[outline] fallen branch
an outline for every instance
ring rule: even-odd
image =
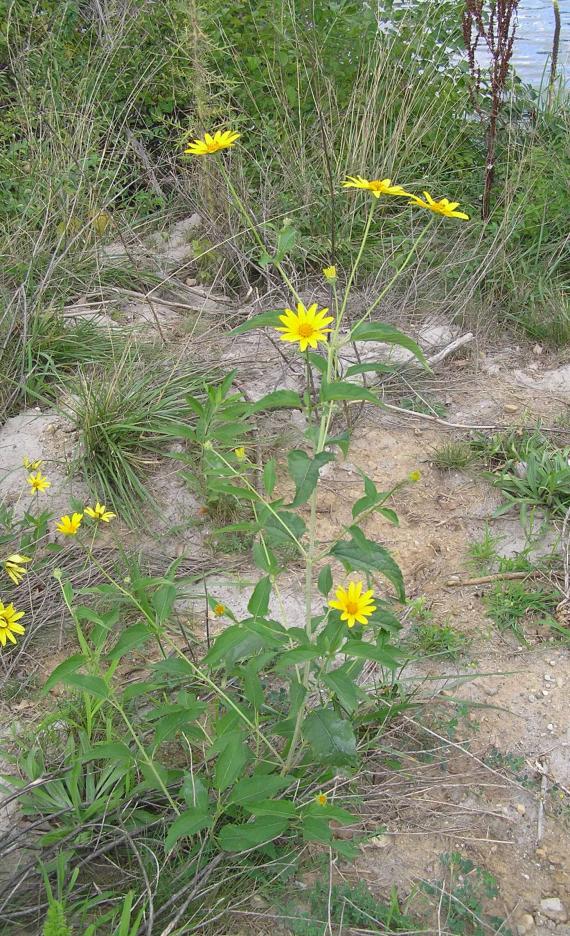
[[[462,424],[453,423],[441,418],[434,416],[407,409],[388,403],[383,400],[382,405],[383,408],[406,416],[421,419],[451,429],[456,429],[474,431],[507,431],[516,428],[525,429],[525,427],[516,427],[511,424],[500,424],[484,425]],[[564,428],[552,428],[541,426],[540,432],[570,435],[569,430]]]
[[[446,582],[446,587],[465,587],[490,583],[497,581],[505,581],[525,579],[529,577],[541,574],[538,570],[532,570],[528,571],[508,572],[496,573],[474,578],[464,580],[456,579],[458,580],[451,579]]]
[[[444,348],[432,356],[427,359],[430,366],[437,364],[444,360],[449,355],[463,346],[470,343],[474,340],[474,335],[469,332],[457,338]]]

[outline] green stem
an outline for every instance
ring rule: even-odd
[[[244,221],[262,252],[267,253],[267,249],[257,229],[257,224],[250,214],[234,186],[229,175],[221,160],[219,164],[225,182]],[[302,301],[290,279],[283,269],[281,263],[274,263],[275,268],[279,273],[285,284],[298,303]]]
[[[376,205],[376,200],[374,197],[371,204],[357,257],[352,267],[345,289],[342,304],[338,315],[333,334],[333,344],[335,343],[346,308],[351,289],[363,254],[368,237]]]
[[[360,324],[368,318],[372,312],[382,300],[392,287],[399,277],[406,269],[419,245],[432,225],[434,220],[432,217],[426,225],[418,237],[414,239],[411,247],[401,266],[397,270],[389,281],[357,324]]]

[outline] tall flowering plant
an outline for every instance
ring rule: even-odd
[[[138,618],[106,649],[112,623],[78,606],[71,584],[62,582],[63,595],[76,625],[81,652],[55,670],[47,686],[60,682],[80,690],[93,712],[115,711],[127,731],[113,748],[142,790],[159,790],[167,829],[164,847],[200,854],[207,838],[223,851],[238,852],[263,846],[279,837],[300,834],[304,840],[325,843],[347,856],[355,853],[353,843],[336,835],[329,823],[355,824],[355,817],[335,801],[336,776],[356,770],[368,725],[382,723],[397,697],[397,673],[404,659],[395,641],[400,625],[394,606],[406,600],[402,571],[386,547],[366,536],[365,520],[376,513],[391,525],[399,522],[389,500],[397,489],[420,480],[417,472],[385,491],[363,474],[363,493],[353,502],[350,522],[342,526],[331,541],[318,535],[319,474],[351,444],[348,431],[337,431],[336,417],[354,402],[381,406],[380,396],[360,382],[361,374],[386,367],[380,362],[346,364],[345,346],[377,341],[404,347],[427,368],[422,350],[408,335],[373,318],[375,308],[412,260],[429,225],[420,230],[401,266],[356,321],[348,321],[347,306],[380,199],[400,199],[433,219],[468,219],[456,201],[416,195],[391,180],[347,176],[343,188],[369,200],[362,238],[351,268],[344,272],[331,263],[323,272],[331,297],[327,307],[302,299],[283,265],[293,237],[286,225],[272,255],[247,207],[239,197],[223,158],[238,142],[238,133],[218,130],[188,144],[191,158],[214,159],[234,204],[251,235],[262,265],[272,265],[282,278],[290,298],[281,309],[265,312],[235,328],[233,336],[258,328],[268,328],[305,363],[306,387],[298,391],[281,388],[252,403],[233,387],[233,373],[201,397],[187,399],[194,419],[171,427],[172,434],[188,443],[187,461],[203,470],[211,500],[228,496],[249,509],[224,530],[249,534],[259,576],[241,615],[209,586],[208,606],[221,628],[200,662],[171,634],[177,593],[176,562],[162,579],[114,582],[122,603],[129,601]],[[245,430],[259,413],[291,409],[305,414],[303,443],[289,451],[281,463],[251,458]],[[140,685],[121,687],[116,668],[125,654],[156,640],[162,659],[149,665],[150,677]],[[282,573],[292,558],[303,568],[302,620],[291,620],[280,587]],[[107,737],[84,752],[83,759],[103,758],[110,749]],[[83,517],[75,515],[61,519],[61,535],[75,535]],[[360,678],[367,662],[376,669],[375,687],[367,687]],[[175,767],[169,762],[163,744],[180,743]],[[107,509],[97,504],[87,515],[106,522]],[[85,621],[95,622],[90,634],[85,632]]]

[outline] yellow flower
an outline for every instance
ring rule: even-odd
[[[406,192],[400,185],[392,185],[391,179],[387,178],[382,180],[368,180],[360,176],[353,177],[349,175],[346,180],[342,182],[342,186],[346,188],[353,188],[369,190],[377,199],[382,195],[415,197]]]
[[[320,793],[315,797],[315,801],[320,805],[323,806],[327,805],[328,801],[328,797],[326,793]]]
[[[317,311],[317,303],[313,303],[308,309],[300,301],[297,306],[297,313],[287,308],[284,314],[278,317],[285,327],[277,327],[278,331],[282,332],[281,341],[298,342],[302,353],[309,347],[316,350],[318,342],[327,342],[326,334],[332,330],[327,327],[333,320],[333,316],[327,316],[328,308]]]
[[[36,471],[41,466],[43,462],[41,459],[35,460],[31,460],[26,456],[25,456],[22,463],[24,468],[30,471]]]
[[[224,149],[231,148],[235,143],[241,134],[233,131],[216,131],[213,136],[206,132],[204,138],[195,140],[191,142],[185,151],[186,154],[201,156],[215,153]]]
[[[244,461],[246,458],[246,451],[244,447],[239,447],[234,450],[234,453],[236,457],[239,461]]]
[[[35,474],[29,474],[27,480],[28,484],[30,484],[30,493],[42,492],[51,486],[51,482],[49,482],[45,476],[42,476],[41,471],[38,470]]]
[[[27,571],[23,564],[32,561],[29,557],[17,554],[12,554],[5,559],[3,563],[3,567],[6,573],[13,582],[18,585]]]
[[[330,601],[329,606],[342,612],[341,620],[346,621],[350,629],[357,623],[364,625],[368,623],[367,618],[376,611],[376,607],[373,603],[373,594],[372,589],[362,593],[363,581],[350,582],[347,590],[340,586],[336,591],[336,601]]]
[[[17,622],[24,616],[24,612],[17,612],[12,603],[5,606],[0,600],[0,643],[4,648],[8,639],[12,644],[16,644],[15,634],[23,635],[26,629]]]
[[[214,607],[214,614],[219,617],[224,615],[226,610],[224,605],[218,603]]]
[[[56,526],[57,531],[67,536],[75,536],[79,528],[83,518],[83,514],[75,512],[72,516],[66,515],[62,516]]]
[[[446,217],[457,218],[465,220],[469,220],[469,216],[462,212],[455,210],[459,207],[459,202],[450,202],[448,199],[444,198],[439,201],[434,200],[427,191],[423,191],[425,201],[416,196],[411,196],[413,201],[409,204],[414,204]]]
[[[336,280],[337,276],[336,266],[334,265],[323,268],[323,274],[327,280],[331,281]]]
[[[410,472],[408,477],[411,482],[418,482],[421,478],[421,473],[419,470],[415,470]]]
[[[105,505],[102,505],[97,501],[95,508],[85,507],[84,513],[93,519],[97,521],[109,522],[112,519],[116,517],[116,514],[107,510]]]

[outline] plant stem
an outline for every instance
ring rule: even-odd
[[[257,229],[257,224],[250,214],[236,190],[226,169],[221,160],[219,165],[226,184],[243,219],[263,253],[267,253],[267,249]],[[280,263],[274,263],[275,268],[279,273],[285,284],[298,303],[302,301],[285,271]]]
[[[357,257],[352,267],[345,289],[342,304],[338,315],[333,334],[333,344],[335,343],[346,308],[352,285],[362,257],[367,240],[375,209],[377,200],[373,197],[371,204]]]

